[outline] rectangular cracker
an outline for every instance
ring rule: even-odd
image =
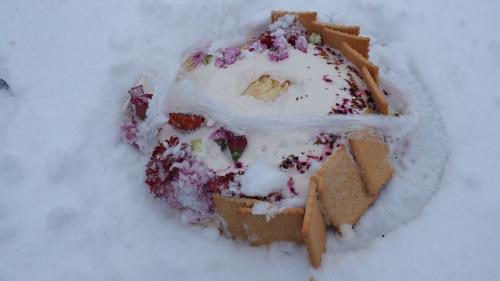
[[[242,224],[242,217],[237,211],[238,208],[247,207],[252,207],[255,202],[258,202],[258,200],[243,198],[236,198],[226,197],[219,194],[214,194],[212,197],[214,201],[217,214],[224,220],[226,229],[233,237],[239,240],[247,240],[246,232]]]
[[[367,67],[363,66],[361,69],[362,74],[365,82],[367,86],[371,93],[373,100],[374,100],[376,105],[379,112],[385,115],[388,115],[389,113],[388,103],[385,96],[380,89],[376,82],[371,75],[370,72]]]
[[[341,49],[340,50],[343,54],[345,56],[359,69],[360,69],[364,66],[367,68],[375,82],[378,86],[378,76],[379,70],[378,66],[377,66],[364,57],[354,49],[351,47],[345,42],[344,41],[341,45]]]
[[[325,23],[316,21],[312,23],[312,32],[316,33],[321,34],[321,33],[324,27],[325,28],[356,36],[358,36],[360,32],[360,28],[359,26],[339,25],[340,24]]]
[[[341,50],[341,46],[343,42],[345,42],[363,56],[363,57],[368,58],[369,56],[369,45],[370,39],[367,37],[358,36],[347,34],[337,31],[326,28],[324,28],[322,34],[322,38],[324,43],[330,47],[336,49]]]
[[[304,243],[301,231],[304,217],[304,209],[300,208],[288,208],[283,210],[268,221],[265,215],[256,215],[252,214],[252,208],[243,207],[245,208],[240,208],[236,211],[241,215],[241,221],[246,231],[247,240],[253,245],[265,245],[280,241],[288,241],[300,244]]]
[[[279,18],[287,14],[291,14],[296,16],[300,23],[305,27],[308,34],[312,32],[312,24],[315,20],[316,22],[317,13],[315,12],[310,11],[304,12],[282,11],[272,11],[271,14],[271,18],[272,22],[276,21]]]
[[[341,145],[332,156],[329,157],[315,175],[317,179],[320,203],[323,214],[338,230],[342,224],[347,224],[354,225],[374,201],[377,196],[371,196],[367,191],[364,183],[355,164],[348,154],[344,145]]]
[[[379,191],[390,178],[393,173],[392,167],[390,162],[388,149],[382,137],[378,134],[365,130],[364,130],[351,133],[348,138],[349,143],[354,157],[359,166],[368,191],[372,195],[378,195]]]
[[[318,183],[316,177],[312,176],[310,180],[303,225],[302,230],[303,239],[307,249],[310,263],[315,268],[320,267],[322,255],[325,251],[326,237],[326,228],[323,216],[320,209],[318,198]]]

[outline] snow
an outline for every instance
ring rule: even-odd
[[[355,237],[355,233],[353,230],[353,226],[349,224],[341,224],[339,229],[339,233],[337,237],[342,241],[347,241],[351,240]]]
[[[277,206],[269,202],[259,202],[253,205],[251,212],[255,215],[266,215],[266,218],[268,221],[275,216],[280,213],[280,208]]]
[[[272,193],[282,191],[287,188],[288,177],[286,173],[264,161],[256,161],[249,165],[245,173],[241,178],[241,193],[242,193],[248,196],[256,196],[265,197]]]
[[[324,0],[311,4],[298,1],[222,1],[211,3],[188,1],[180,3],[157,0],[136,0],[125,5],[117,1],[51,1],[1,1],[0,8],[0,77],[10,85],[10,91],[0,89],[0,280],[306,280],[313,275],[319,280],[399,280],[496,280],[500,274],[500,233],[499,176],[496,160],[500,157],[499,141],[500,99],[496,85],[500,60],[499,1],[440,1],[340,0],[333,5]],[[406,195],[410,187],[385,190],[372,210],[354,228],[355,238],[341,242],[330,231],[322,267],[317,272],[308,267],[306,249],[289,244],[277,244],[268,248],[243,246],[221,236],[212,228],[182,224],[178,214],[150,195],[143,183],[146,158],[119,139],[120,109],[128,90],[142,73],[152,79],[157,91],[168,91],[187,48],[208,44],[215,37],[213,48],[231,45],[262,29],[271,9],[318,10],[322,19],[347,24],[360,24],[364,33],[372,38],[370,58],[381,67],[382,77],[414,96],[421,129],[416,131],[416,148],[404,161],[410,171],[404,173],[424,194],[415,201]],[[161,112],[164,101],[159,97],[151,102],[150,112]],[[166,120],[151,120],[159,125]]]

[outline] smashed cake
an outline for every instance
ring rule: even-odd
[[[306,245],[312,267],[319,267],[325,247],[328,225],[340,232],[345,226],[352,227],[375,201],[383,187],[391,178],[393,171],[390,160],[390,150],[382,133],[373,128],[338,128],[328,123],[329,118],[380,115],[395,118],[399,113],[392,111],[387,99],[389,92],[380,86],[379,68],[369,60],[369,37],[360,36],[360,27],[317,22],[315,12],[296,12],[272,11],[271,23],[261,34],[239,45],[222,48],[198,50],[185,58],[174,86],[166,98],[165,119],[153,133],[145,132],[152,121],[148,120],[149,105],[155,94],[147,78],[141,78],[129,92],[129,98],[124,106],[125,120],[121,128],[123,139],[143,152],[152,153],[146,167],[146,183],[151,193],[180,211],[182,220],[191,223],[215,224],[227,235],[254,245],[264,245],[279,241],[287,241]]]

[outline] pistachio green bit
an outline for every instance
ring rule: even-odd
[[[203,59],[203,63],[204,65],[208,65],[210,63],[213,56],[211,55],[206,55]]]
[[[231,156],[234,162],[237,162],[241,156],[242,154],[242,152],[236,151],[234,152],[233,153],[232,151]]]
[[[202,150],[202,140],[200,139],[195,139],[191,141],[191,147],[192,151],[196,153],[200,153]]]
[[[310,34],[308,38],[309,43],[317,45],[317,44],[321,44],[322,39],[320,34],[316,33],[314,33],[314,32]]]

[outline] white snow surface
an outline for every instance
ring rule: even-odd
[[[285,190],[287,187],[288,176],[277,167],[275,167],[263,161],[257,161],[249,165],[245,173],[241,178],[241,193],[242,193],[248,196],[258,196],[265,197],[274,192],[279,192]]]
[[[500,94],[495,84],[500,73],[497,68],[500,62],[500,3],[496,1],[414,1],[350,0],[305,2],[295,1],[219,1],[210,2],[145,0],[115,1],[49,1],[0,1],[0,77],[10,83],[10,91],[0,90],[0,280],[307,280],[312,276],[319,280],[496,280],[500,274],[500,207],[498,203],[500,175],[496,161],[500,156]],[[119,136],[120,110],[128,90],[143,73],[152,78],[156,94],[170,90],[185,50],[197,46],[225,46],[242,41],[267,25],[271,9],[317,10],[322,20],[361,25],[362,33],[372,38],[370,57],[381,69],[382,77],[411,96],[418,119],[417,128],[409,137],[411,150],[404,159],[394,159],[399,169],[376,203],[354,228],[354,237],[345,242],[328,233],[327,250],[320,270],[310,269],[305,248],[284,243],[265,247],[252,247],[226,239],[213,227],[194,226],[181,223],[179,215],[149,194],[143,182],[147,156],[122,143]],[[155,95],[149,113],[162,112],[164,95]],[[150,123],[159,125],[166,120],[160,113]]]

